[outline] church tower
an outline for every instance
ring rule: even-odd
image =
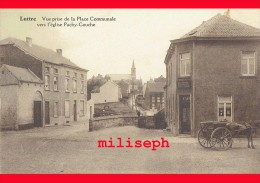
[[[131,74],[132,80],[136,80],[136,70],[135,65],[133,60],[131,71]]]

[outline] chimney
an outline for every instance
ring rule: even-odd
[[[62,49],[56,49],[57,54],[61,56],[62,56]]]
[[[230,9],[228,9],[225,13],[224,11],[224,16],[229,17],[227,18],[231,18],[230,15]]]
[[[32,47],[32,38],[28,37],[26,37],[26,42],[28,45],[28,46]]]

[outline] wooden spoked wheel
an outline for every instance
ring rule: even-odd
[[[201,146],[205,148],[211,148],[213,145],[211,141],[211,131],[203,129],[201,129],[200,131],[199,129],[198,136],[198,141]]]
[[[212,132],[211,139],[212,145],[218,150],[227,150],[230,146],[231,148],[232,142],[232,135],[231,133],[227,128],[223,127],[219,127],[217,128]]]

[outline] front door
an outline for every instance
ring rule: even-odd
[[[190,116],[190,96],[188,95],[184,95],[179,97],[179,110],[180,108],[179,112],[180,126],[180,133],[190,133],[191,128],[190,125],[191,127]]]
[[[74,100],[74,106],[73,104],[74,108],[73,106],[74,110],[74,121],[77,121],[77,102],[78,101]]]
[[[49,125],[50,123],[50,112],[49,101],[45,101],[45,125]]]
[[[37,127],[41,127],[42,125],[42,108],[41,110],[42,106],[41,108],[42,104],[41,101],[34,101],[34,126]]]

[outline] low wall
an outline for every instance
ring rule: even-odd
[[[98,117],[94,118],[89,121],[89,131],[93,131],[106,128],[121,126],[138,126],[138,116],[136,115],[115,115],[117,116],[112,116]]]

